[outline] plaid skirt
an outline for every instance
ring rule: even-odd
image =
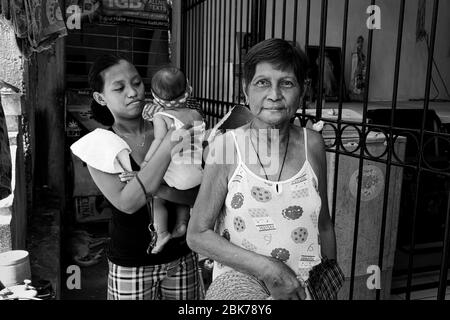
[[[189,253],[188,255],[169,263],[154,266],[132,267],[126,267],[120,266],[108,261],[109,266],[108,283],[108,292],[107,296],[108,300],[198,300],[204,298],[204,287],[201,275],[201,271],[198,265],[198,256],[194,253]]]

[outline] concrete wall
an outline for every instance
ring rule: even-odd
[[[381,8],[381,30],[374,31],[369,100],[387,101],[392,99],[396,48],[400,4],[400,0],[380,0],[375,2]],[[424,97],[428,50],[425,42],[416,42],[416,20],[419,0],[407,0],[405,10],[400,75],[400,82],[398,94],[399,100],[415,99]],[[435,59],[448,88],[450,84],[450,1],[440,1],[435,51]],[[365,11],[372,1],[366,0],[350,1],[348,22],[346,66],[345,73],[347,83],[349,83],[350,75],[350,54],[353,50],[357,37],[361,34],[365,39],[367,45],[368,35],[366,24],[368,16]],[[341,47],[344,11],[343,0],[329,0],[326,45]],[[311,1],[310,45],[318,45],[320,40],[320,29],[321,1]],[[306,11],[306,0],[300,0],[297,32],[299,44],[305,45]],[[429,35],[431,31],[431,21],[433,6],[433,1],[427,1],[425,26]],[[435,70],[433,75],[440,94],[439,98],[450,98],[445,93],[444,88]],[[288,26],[293,25],[292,8],[293,1],[288,0],[287,21]],[[278,5],[276,21],[281,21],[282,11]],[[287,39],[292,38],[293,30],[287,27],[286,32]],[[269,9],[267,19],[268,27],[271,25],[272,14]],[[275,36],[281,36],[281,28],[277,26]],[[437,91],[432,88],[431,97],[436,97]],[[268,0],[268,7],[271,8],[272,0]],[[271,33],[271,26],[267,30]]]
[[[23,88],[23,63],[21,55],[19,49],[15,40],[15,37],[12,28],[7,20],[5,20],[3,16],[0,16],[0,37],[1,41],[0,50],[0,78],[6,82],[22,90]]]
[[[392,98],[400,0],[380,0],[375,2],[381,8],[381,30],[374,31],[369,99],[373,101],[388,101]],[[238,32],[247,32],[247,0],[243,0],[242,21],[242,28],[240,21],[240,1],[238,1],[237,16],[235,14],[234,1],[229,9],[216,11],[217,1],[209,1],[213,10],[212,19],[209,12],[204,12],[203,22],[205,26],[203,33],[204,41],[209,41],[209,36],[212,31],[214,42],[217,39],[224,44],[220,51],[213,41],[212,46],[203,48],[203,56],[208,58],[202,62],[196,54],[194,60],[203,65],[204,78],[210,90],[221,90],[223,79],[213,79],[210,74],[218,71],[223,72],[223,66],[228,62],[239,62],[232,53],[230,59],[217,58],[215,57],[228,51],[229,12],[231,12],[231,27],[232,37]],[[427,60],[427,47],[425,42],[416,42],[416,20],[419,0],[406,0],[401,61],[400,80],[398,95],[398,100],[419,99],[424,97]],[[448,87],[450,87],[450,1],[440,1],[435,50],[435,61]],[[365,11],[370,4],[370,0],[350,1],[347,38],[345,78],[347,85],[350,79],[350,55],[354,49],[357,37],[361,35],[365,38],[367,46],[368,34],[366,23],[369,16]],[[344,0],[328,0],[327,35],[326,45],[341,47],[344,9]],[[272,2],[276,1],[275,28],[275,37],[281,37],[282,33],[283,6],[281,1],[271,0],[267,0],[266,33],[266,39],[272,36]],[[311,1],[309,45],[319,45],[320,33],[321,1]],[[307,0],[298,0],[297,27],[297,41],[301,46],[305,46],[305,38],[307,6]],[[294,0],[287,0],[285,36],[287,40],[293,40],[294,28]],[[433,1],[427,1],[425,26],[427,31],[431,33],[431,19]],[[449,99],[435,69],[433,76],[440,93],[438,98]],[[191,29],[188,33],[192,36],[200,33],[201,29]],[[437,91],[432,87],[431,94],[432,98],[436,97]],[[238,20],[237,28],[233,28],[236,16]],[[231,43],[233,51],[235,37]],[[222,30],[225,22],[225,32],[218,30]],[[222,18],[219,24],[219,14]],[[216,95],[221,98],[222,94]],[[195,69],[189,72],[194,73]]]

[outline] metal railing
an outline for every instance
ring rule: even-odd
[[[427,67],[422,107],[415,110],[402,110],[399,105],[400,66],[404,41],[406,0],[399,0],[396,40],[393,85],[390,108],[383,111],[373,110],[370,99],[373,49],[378,44],[374,39],[374,29],[368,29],[366,69],[360,110],[362,115],[360,121],[344,119],[343,112],[348,101],[345,74],[347,59],[349,16],[354,1],[342,1],[343,15],[338,24],[329,18],[329,4],[327,0],[321,0],[320,16],[313,16],[311,0],[182,0],[182,67],[186,72],[194,88],[194,95],[199,99],[208,118],[208,123],[214,125],[233,105],[242,104],[242,59],[251,46],[264,39],[272,37],[284,38],[308,49],[312,38],[317,38],[310,23],[320,18],[318,68],[318,83],[314,114],[311,113],[305,97],[297,117],[302,125],[321,120],[325,121],[328,135],[334,137],[327,145],[327,152],[334,157],[333,167],[328,169],[334,170],[330,210],[334,224],[339,223],[338,216],[339,185],[343,183],[340,174],[342,162],[353,158],[357,163],[357,177],[364,177],[366,164],[379,164],[382,169],[384,185],[382,191],[381,221],[379,225],[378,266],[382,271],[386,264],[386,235],[392,225],[388,217],[395,210],[400,211],[399,226],[402,231],[402,241],[397,240],[396,254],[400,251],[407,254],[407,267],[393,266],[398,271],[396,277],[406,276],[406,283],[396,290],[410,300],[412,291],[428,286],[437,287],[437,300],[445,299],[449,264],[450,226],[450,134],[443,127],[430,105],[430,96],[433,73],[434,57],[439,6],[439,0],[427,1],[432,8],[430,35],[427,39]],[[341,52],[338,62],[341,71],[337,80],[339,85],[335,107],[336,113],[333,119],[324,113],[324,90],[325,51],[327,47],[327,28],[330,20],[334,22],[330,27],[342,29]],[[437,249],[441,255],[439,265],[417,266],[413,263],[425,250],[416,247],[420,235],[425,231],[421,229],[427,209],[424,199],[431,194],[435,196],[427,200],[440,202],[434,212],[440,215],[441,228],[436,229]],[[349,280],[348,299],[354,299],[356,282],[358,245],[362,238],[360,233],[361,215],[365,186],[364,179],[357,179],[354,212],[353,233]],[[436,283],[422,285],[413,283],[415,275],[422,270],[434,270],[440,279]],[[374,132],[384,137],[384,150],[375,155],[367,143]],[[401,191],[401,200],[397,209],[392,209],[392,196],[398,183],[403,184]],[[345,135],[350,131],[357,135],[356,143],[349,149]],[[406,151],[402,152],[397,146],[402,137],[407,137]],[[377,289],[375,299],[382,299],[382,289]],[[409,114],[414,114],[410,122],[404,120]],[[440,185],[431,193],[433,183]],[[392,180],[400,173],[400,181]],[[383,298],[387,297],[391,292],[383,292]],[[372,0],[370,5],[376,5],[376,1]],[[403,77],[401,81],[412,81]],[[410,239],[406,245],[404,238]]]

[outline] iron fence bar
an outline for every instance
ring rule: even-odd
[[[319,86],[318,95],[316,99],[316,118],[320,118],[322,115],[322,97],[324,93],[323,91],[324,77],[324,65],[325,55],[324,57],[326,42],[326,36],[327,18],[328,0],[322,0],[321,5],[321,16],[320,33],[319,66]]]
[[[363,158],[366,147],[366,140],[362,138],[361,143],[361,149],[360,154],[361,158],[359,162],[357,195],[356,204],[355,221],[354,234],[352,256],[351,274],[350,287],[350,295],[349,299],[353,301],[353,294],[354,288],[356,263],[357,247],[359,226],[359,222],[361,199],[362,175],[364,162]],[[370,82],[371,60],[372,52],[373,30],[369,30],[368,50],[367,57],[367,66],[365,80],[364,100],[363,107],[362,131],[364,134],[366,129],[367,115]],[[375,0],[371,0],[371,5],[375,5]]]
[[[294,15],[293,32],[293,40],[296,45],[297,43],[297,27],[298,21],[297,23],[298,7],[298,0],[295,0],[294,3]]]
[[[346,0],[344,6],[343,36],[342,43],[341,70],[344,70],[346,59],[347,34],[348,24],[348,16],[349,0]],[[337,197],[338,173],[340,158],[339,154],[336,154],[335,162],[333,187],[332,212],[332,222],[335,226]],[[338,128],[338,132],[341,132],[342,120],[342,108],[343,102],[344,82],[344,72],[341,72],[340,78],[340,82],[339,89],[340,87],[339,97],[338,116],[337,120]],[[340,145],[340,135],[336,135],[336,140],[339,139],[337,142],[336,147],[339,151]]]
[[[275,4],[276,0],[272,0],[272,22],[271,37],[274,38],[275,36],[275,26],[276,12],[276,8]]]
[[[210,35],[209,48],[210,46],[209,65],[209,78],[208,87],[209,85],[208,94],[208,98],[214,99],[215,87],[215,68],[214,70],[215,62],[215,55],[216,49],[215,45],[216,31],[216,27],[217,23],[215,15],[216,5],[216,0],[210,0],[209,2],[210,6],[209,11],[210,9]],[[208,111],[211,113],[214,107],[214,103],[208,103]]]
[[[243,1],[245,0],[240,0],[240,28],[239,47],[239,77],[238,90],[239,88],[238,95],[238,103],[240,103],[241,92],[242,88],[242,48],[243,28]]]
[[[259,41],[259,27],[258,23],[259,13],[259,7],[261,0],[251,0],[251,13],[250,18],[251,16],[250,24],[250,28],[252,36],[252,45]]]
[[[186,10],[184,16],[185,16],[186,26],[184,34],[185,49],[185,53],[186,53],[184,57],[185,64],[185,68],[186,76],[189,76],[189,67],[190,63],[189,59],[190,55],[189,36],[190,32],[189,31],[190,25],[189,16],[189,12],[191,12],[186,9],[190,5],[190,1],[186,1],[188,2],[184,3],[185,9]]]
[[[397,36],[397,44],[395,64],[394,80],[393,95],[392,100],[393,104],[391,112],[391,121],[389,131],[389,137],[386,137],[388,145],[388,151],[385,180],[385,184],[382,213],[382,221],[380,241],[378,267],[383,271],[383,262],[385,235],[386,230],[387,208],[388,200],[389,196],[392,155],[394,148],[394,142],[392,138],[393,134],[392,129],[394,126],[395,111],[397,107],[398,89],[399,84],[400,64],[403,34],[404,15],[405,5],[405,0],[401,0]],[[376,293],[376,300],[380,300],[381,290],[377,288]]]
[[[286,0],[283,0],[282,15],[282,33],[281,38],[284,39],[285,39],[286,25]]]
[[[309,47],[309,41],[310,23],[311,3],[311,0],[307,0],[306,18],[305,36],[305,50],[308,45]]]
[[[135,30],[133,27],[131,30],[131,53],[133,64],[135,63],[134,50],[134,34]]]
[[[226,4],[222,1],[224,0],[219,0],[219,12],[222,13],[219,18],[221,21],[223,15],[223,24],[222,21],[219,24],[219,64],[217,68],[219,75],[219,84],[220,82],[220,75],[222,75],[222,89],[221,91],[219,85],[219,94],[216,99],[219,100],[222,96],[222,102],[225,96],[224,93],[225,88],[223,78],[225,74],[225,35],[226,15],[226,11],[225,14],[223,8]],[[223,107],[218,101],[217,106],[219,109]]]
[[[185,60],[185,10],[185,3],[182,1],[180,5],[180,55],[180,68],[184,70],[186,65]]]
[[[183,0],[181,3],[181,28],[180,32],[182,36],[181,35],[180,46],[180,51],[181,49],[180,55],[181,59],[180,60],[180,66],[186,73],[186,46],[185,48],[186,40],[186,4]]]
[[[222,80],[221,101],[224,101],[224,95],[225,85],[224,81],[225,65],[225,40],[226,18],[226,11],[225,6],[226,8],[225,2],[221,0],[219,0],[220,6],[220,11],[223,12],[223,23],[218,23],[221,27],[220,32],[222,33],[219,38],[220,43],[219,52],[219,75],[221,75]],[[219,109],[223,106],[219,105]],[[226,0],[224,1],[228,1],[230,0]],[[223,11],[221,10],[224,9]]]
[[[439,283],[437,298],[438,300],[443,301],[445,300],[447,285],[448,270],[449,266],[450,236],[450,193],[449,191],[447,201],[447,211],[446,215],[443,248],[440,272]],[[449,181],[446,185],[450,190]]]
[[[230,75],[230,71],[231,67],[230,68],[231,62],[231,44],[232,24],[232,2],[233,1],[229,0],[225,2],[229,4],[229,10],[226,9],[226,12],[229,12],[228,31],[228,54],[227,73],[227,77],[228,81],[227,86],[227,92],[226,99],[227,103],[229,101],[230,93],[230,78],[229,80]]]
[[[191,27],[191,20],[190,16],[191,12],[192,11],[188,10],[186,12],[186,20],[187,24],[186,29],[186,67],[187,69],[185,70],[187,78],[188,77],[190,77],[190,69],[192,65],[191,62],[191,43],[190,39],[192,34]],[[192,1],[188,1],[186,6],[190,6],[191,2]]]
[[[413,218],[411,240],[410,254],[408,264],[408,274],[407,285],[406,300],[410,300],[411,295],[412,273],[414,257],[415,240],[416,230],[417,210],[420,187],[423,155],[424,133],[429,105],[432,72],[436,33],[436,29],[438,12],[438,8],[439,0],[434,1],[433,11],[431,33],[430,46],[428,54],[427,72],[423,114],[419,146],[419,156],[417,168],[416,189],[416,196],[414,200]]]
[[[195,7],[195,10],[193,10],[193,14],[194,24],[193,22],[194,33],[193,38],[194,36],[193,42],[194,48],[193,53],[194,57],[193,74],[194,79],[193,80],[193,85],[195,85],[194,91],[195,93],[196,91],[198,96],[199,84],[199,43],[199,39],[198,10],[199,12],[198,7]]]
[[[213,89],[214,87],[213,94],[213,98],[215,101],[212,105],[212,110],[213,108],[215,114],[217,110],[217,104],[216,102],[218,99],[219,92],[218,83],[219,76],[217,71],[219,65],[219,61],[220,29],[220,18],[218,2],[217,0],[214,0],[215,11],[214,12],[214,35],[215,39],[214,54],[214,66],[213,70],[214,72]],[[217,17],[219,13],[219,21]]]
[[[184,61],[183,64],[183,68],[187,75],[188,74],[188,70],[189,60],[188,62],[189,57],[188,36],[189,21],[188,20],[188,13],[187,9],[189,2],[182,2],[183,12],[182,16],[183,16],[184,23],[182,24],[184,27],[182,32],[183,36],[182,43],[183,41],[183,56],[182,60]]]
[[[234,42],[233,49],[234,47],[233,56],[233,72],[232,77],[233,91],[232,102],[235,102],[236,96],[236,86],[235,82],[237,59],[236,53],[237,45],[236,37],[237,33],[237,29],[238,11],[237,9],[238,5],[238,0],[234,0],[235,7],[234,16],[234,29],[233,40],[234,38],[233,44]]]
[[[195,44],[196,36],[196,28],[195,30],[196,24],[196,20],[195,16],[196,10],[191,10],[190,13],[191,21],[190,25],[191,25],[190,39],[192,40],[190,41],[191,49],[190,53],[191,59],[191,63],[190,78],[192,78],[193,83],[195,86],[196,77],[195,73],[196,73],[195,67],[196,61],[196,54],[195,56],[196,48],[196,42]]]
[[[250,1],[252,0],[247,0],[247,7],[246,28],[246,32],[249,34],[250,40],[249,42],[247,38],[246,44],[246,52],[248,52],[249,48],[253,42],[254,41],[253,39],[254,35],[252,33],[251,34],[252,30],[250,30],[250,23],[251,19],[250,8]]]
[[[266,37],[266,25],[267,5],[267,0],[260,0],[261,2],[259,12],[259,19],[258,21],[259,27],[258,35],[259,33],[258,42],[263,41]]]
[[[197,65],[195,66],[196,70],[196,74],[197,92],[197,96],[201,94],[200,92],[201,88],[201,83],[202,65],[201,61],[203,50],[202,51],[201,39],[203,35],[201,31],[202,27],[201,18],[202,20],[201,10],[202,6],[200,3],[196,8],[196,36],[197,40],[196,42],[197,46],[196,51]]]
[[[307,0],[306,17],[305,36],[305,45],[304,47],[306,53],[307,48],[309,45],[309,38],[310,18],[310,0]],[[302,115],[304,119],[306,115],[306,99],[305,94],[302,100]],[[302,123],[302,126],[306,126],[306,123]]]
[[[213,29],[212,24],[213,20],[213,5],[211,1],[207,1],[208,7],[208,13],[209,11],[208,18],[209,22],[208,27],[209,43],[208,48],[209,46],[208,65],[208,87],[211,89],[207,90],[208,92],[208,98],[212,98],[212,94],[211,85],[213,82],[213,73],[212,75],[213,69],[213,53],[212,49],[213,45],[212,46],[213,40]],[[207,107],[207,113],[211,113],[212,108],[212,104],[208,102]],[[208,122],[211,123],[211,119],[209,117]]]
[[[196,50],[195,45],[195,10],[190,10],[190,17],[191,21],[190,26],[190,58],[190,75],[189,77],[193,80],[191,81],[195,82],[195,63],[196,59],[194,51]]]
[[[200,65],[201,71],[201,78],[200,82],[201,86],[201,91],[200,96],[204,96],[205,94],[205,86],[206,88],[205,81],[205,76],[206,78],[205,71],[205,25],[204,21],[205,13],[205,9],[206,3],[202,1],[201,7],[200,14],[202,22],[201,25],[201,67]]]

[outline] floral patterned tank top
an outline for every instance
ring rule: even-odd
[[[309,272],[313,267],[321,262],[320,245],[320,240],[318,228],[318,219],[321,207],[321,200],[318,190],[318,180],[308,160],[307,145],[307,131],[305,127],[304,132],[306,160],[298,173],[288,180],[275,182],[264,179],[252,172],[243,162],[238,142],[235,132],[231,131],[237,152],[238,160],[238,165],[228,184],[228,194],[225,201],[224,211],[216,229],[219,233],[233,244],[262,255],[271,256],[284,262],[304,281],[308,280]],[[213,279],[226,272],[234,270],[215,261],[213,272]]]

